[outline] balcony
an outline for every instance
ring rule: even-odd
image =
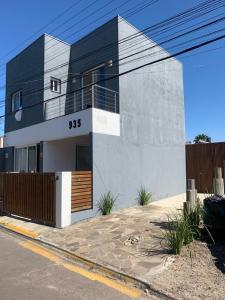
[[[7,145],[30,145],[38,143],[41,141],[49,142],[64,139],[74,138],[80,136],[86,136],[90,133],[102,134],[116,136],[120,136],[120,117],[118,104],[119,102],[119,96],[118,92],[109,89],[98,85],[94,85],[68,95],[62,95],[51,100],[44,102],[44,122],[39,122],[35,124],[7,133],[5,137],[5,141]]]
[[[96,84],[90,87],[87,87],[80,91],[77,91],[68,95],[60,96],[56,98],[45,102],[44,110],[44,114],[45,120],[49,120],[55,118],[69,114],[80,111],[90,108],[96,108],[104,110],[111,112],[118,113],[119,109],[118,108],[118,92],[115,91]]]

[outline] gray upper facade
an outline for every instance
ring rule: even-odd
[[[119,57],[118,48],[118,18],[116,17],[80,40],[71,45],[57,39],[47,34],[44,34],[25,49],[14,58],[7,63],[6,72],[6,78],[5,133],[9,132],[39,123],[49,119],[73,112],[77,110],[85,109],[87,107],[71,107],[71,101],[74,101],[74,93],[78,104],[81,97],[81,92],[76,90],[81,89],[84,85],[82,79],[86,71],[95,68],[102,67],[101,73],[96,75],[96,81],[103,80],[113,74],[118,74],[118,61]],[[119,91],[119,79],[115,79],[101,84],[105,89],[109,88],[107,97],[114,97],[114,93]],[[21,92],[21,117],[19,121],[15,118],[16,111],[13,110],[12,97],[17,92]],[[51,90],[51,78],[60,79],[60,93],[56,93]],[[119,96],[116,97],[117,105],[116,111],[119,112]],[[103,93],[100,89],[96,93]],[[90,92],[85,92],[85,96]],[[111,63],[110,67],[106,67]]]
[[[45,101],[50,98],[54,97],[57,95],[49,90],[51,78],[59,78],[62,80],[67,81],[68,77],[68,67],[70,52],[70,45],[46,34],[44,34],[25,49],[14,58],[7,63],[6,70],[6,80],[5,123],[5,133],[9,132],[39,123],[45,121]],[[22,112],[20,121],[17,121],[15,117],[15,110],[13,110],[12,97],[16,92],[21,92],[21,104]],[[61,84],[61,93],[66,93],[67,86]],[[63,65],[59,69],[59,65]]]

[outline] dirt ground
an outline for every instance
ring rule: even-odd
[[[216,245],[208,246],[204,243],[196,241],[187,247],[183,248],[182,253],[167,270],[159,275],[154,279],[153,284],[157,289],[167,293],[177,299],[190,299],[195,300],[197,299],[212,300],[216,299],[221,300],[225,299],[225,245]]]

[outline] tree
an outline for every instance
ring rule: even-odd
[[[195,144],[200,143],[205,143],[203,142],[210,143],[211,141],[211,139],[208,135],[204,134],[199,134],[194,138],[194,142]]]

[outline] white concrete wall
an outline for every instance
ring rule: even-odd
[[[120,136],[120,115],[116,113],[114,113],[99,109],[95,109],[93,110],[92,121],[92,132],[96,133],[113,135],[114,136]]]
[[[51,141],[80,136],[86,135],[92,132],[116,136],[120,136],[120,115],[106,111],[98,109],[87,109],[82,111],[60,117],[27,127],[14,131],[6,133],[4,139],[4,143],[5,147],[14,146],[21,146],[38,143],[41,141]],[[81,126],[74,128],[69,129],[69,121],[78,120],[79,118],[81,121]]]
[[[61,117],[50,120],[31,126],[18,130],[7,133],[4,140],[6,146],[20,146],[37,143],[41,141],[50,141],[72,137],[85,135],[92,131],[92,109],[88,109],[83,111],[82,111]],[[69,129],[69,122],[75,120],[79,120],[77,119],[81,119],[81,126],[74,128]]]
[[[44,142],[43,147],[43,172],[47,172],[68,171],[74,171],[76,168],[76,146],[77,144],[82,145],[88,145],[89,143],[89,137],[87,134],[86,136],[82,136],[68,139],[65,139],[48,142]]]
[[[93,133],[93,206],[96,210],[96,204],[103,193],[110,191],[119,198],[115,209],[128,207],[137,204],[137,192],[142,185],[153,194],[153,199],[157,200],[185,193],[185,154],[184,131],[184,109],[182,64],[175,60],[152,65],[120,77],[119,82],[120,117],[120,137]],[[120,20],[118,34],[120,40],[140,32],[125,21]],[[120,73],[139,66],[152,60],[151,56],[139,59],[143,54],[138,54],[133,58],[138,58],[131,63],[118,66]],[[148,51],[148,55],[155,54],[154,59],[164,57],[169,54],[158,46]],[[141,49],[153,47],[154,43],[142,35],[140,45]],[[123,50],[123,46],[119,45],[119,59],[126,56]],[[88,216],[93,216],[97,211],[90,211]]]
[[[70,225],[71,223],[71,172],[59,172],[55,174],[57,178],[56,185],[56,227],[59,228],[63,228]]]

